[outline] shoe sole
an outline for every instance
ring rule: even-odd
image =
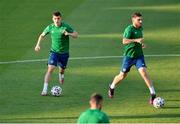
[[[111,100],[113,97],[114,96],[110,95],[109,96],[110,92],[109,90],[108,92],[108,96]]]
[[[114,97],[112,96],[107,96],[111,99]]]
[[[47,94],[39,94],[42,96],[47,96]]]

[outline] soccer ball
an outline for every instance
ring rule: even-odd
[[[51,90],[51,94],[54,96],[60,96],[62,93],[62,88],[59,86],[53,86]]]
[[[165,103],[163,98],[159,97],[155,98],[153,102],[153,106],[156,108],[162,108],[163,107]]]

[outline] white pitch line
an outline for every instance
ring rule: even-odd
[[[101,59],[116,58],[121,58],[124,56],[96,56],[92,57],[73,57],[69,59],[72,60],[81,60],[96,59]],[[38,62],[47,61],[47,59],[35,59],[31,60],[23,60],[9,61],[3,61],[5,62],[1,61],[0,64],[0,65],[5,64],[12,64],[23,63]],[[158,55],[145,55],[145,57],[180,57],[180,54],[160,54]]]

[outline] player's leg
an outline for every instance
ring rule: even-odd
[[[50,80],[52,74],[54,70],[57,65],[57,54],[53,52],[51,52],[48,60],[48,68],[44,78],[44,83],[43,90],[41,94],[43,96],[47,95],[48,88],[48,84]]]
[[[112,83],[110,84],[108,94],[109,98],[113,98],[114,94],[114,90],[117,85],[126,77],[128,73],[120,72],[119,74],[115,76]]]
[[[115,76],[112,83],[110,84],[108,94],[109,98],[113,98],[114,94],[114,90],[117,85],[125,78],[130,70],[130,69],[133,64],[133,59],[132,59],[128,57],[124,57],[122,67],[122,69],[119,74]]]
[[[59,58],[58,58],[59,72],[59,83],[62,84],[64,83],[64,75],[65,71],[68,61],[69,57],[69,53],[63,53],[65,54],[60,54]]]
[[[151,97],[149,102],[151,103],[149,104],[152,104],[154,99],[156,98],[156,93],[152,82],[149,76],[145,67],[142,67],[138,69],[139,72],[141,76],[144,80],[146,84],[150,91]]]
[[[45,75],[44,79],[44,83],[43,90],[41,94],[42,96],[47,95],[48,88],[48,84],[50,80],[52,74],[55,68],[56,67],[52,65],[48,65],[48,69]]]
[[[59,82],[60,84],[64,84],[64,77],[65,69],[60,67],[59,68]]]
[[[155,92],[153,84],[147,72],[145,61],[143,56],[141,57],[139,57],[136,62],[136,66],[141,76],[144,80],[146,84],[150,91],[151,96],[150,100],[150,104],[152,104],[154,99],[155,99],[156,95],[156,92]]]

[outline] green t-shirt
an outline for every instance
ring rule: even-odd
[[[129,56],[127,57],[135,58],[143,55],[142,44],[134,42],[129,44],[124,45],[124,56]],[[130,39],[144,38],[143,37],[143,32],[142,34],[143,29],[142,27],[138,28],[136,28],[132,25],[129,25],[125,30],[123,36],[123,38]]]
[[[63,22],[60,23],[62,24],[58,27],[57,27],[53,24],[55,23],[51,24],[45,28],[43,32],[45,33],[45,35],[49,34],[50,32],[52,41],[51,47],[51,51],[58,53],[69,53],[69,36],[65,36],[63,33],[64,29],[65,30],[70,33],[74,32],[74,29],[70,26],[67,24]]]
[[[81,114],[79,118],[77,123],[79,124],[82,123],[109,123],[109,119],[106,114],[98,109],[89,109],[87,110]]]

